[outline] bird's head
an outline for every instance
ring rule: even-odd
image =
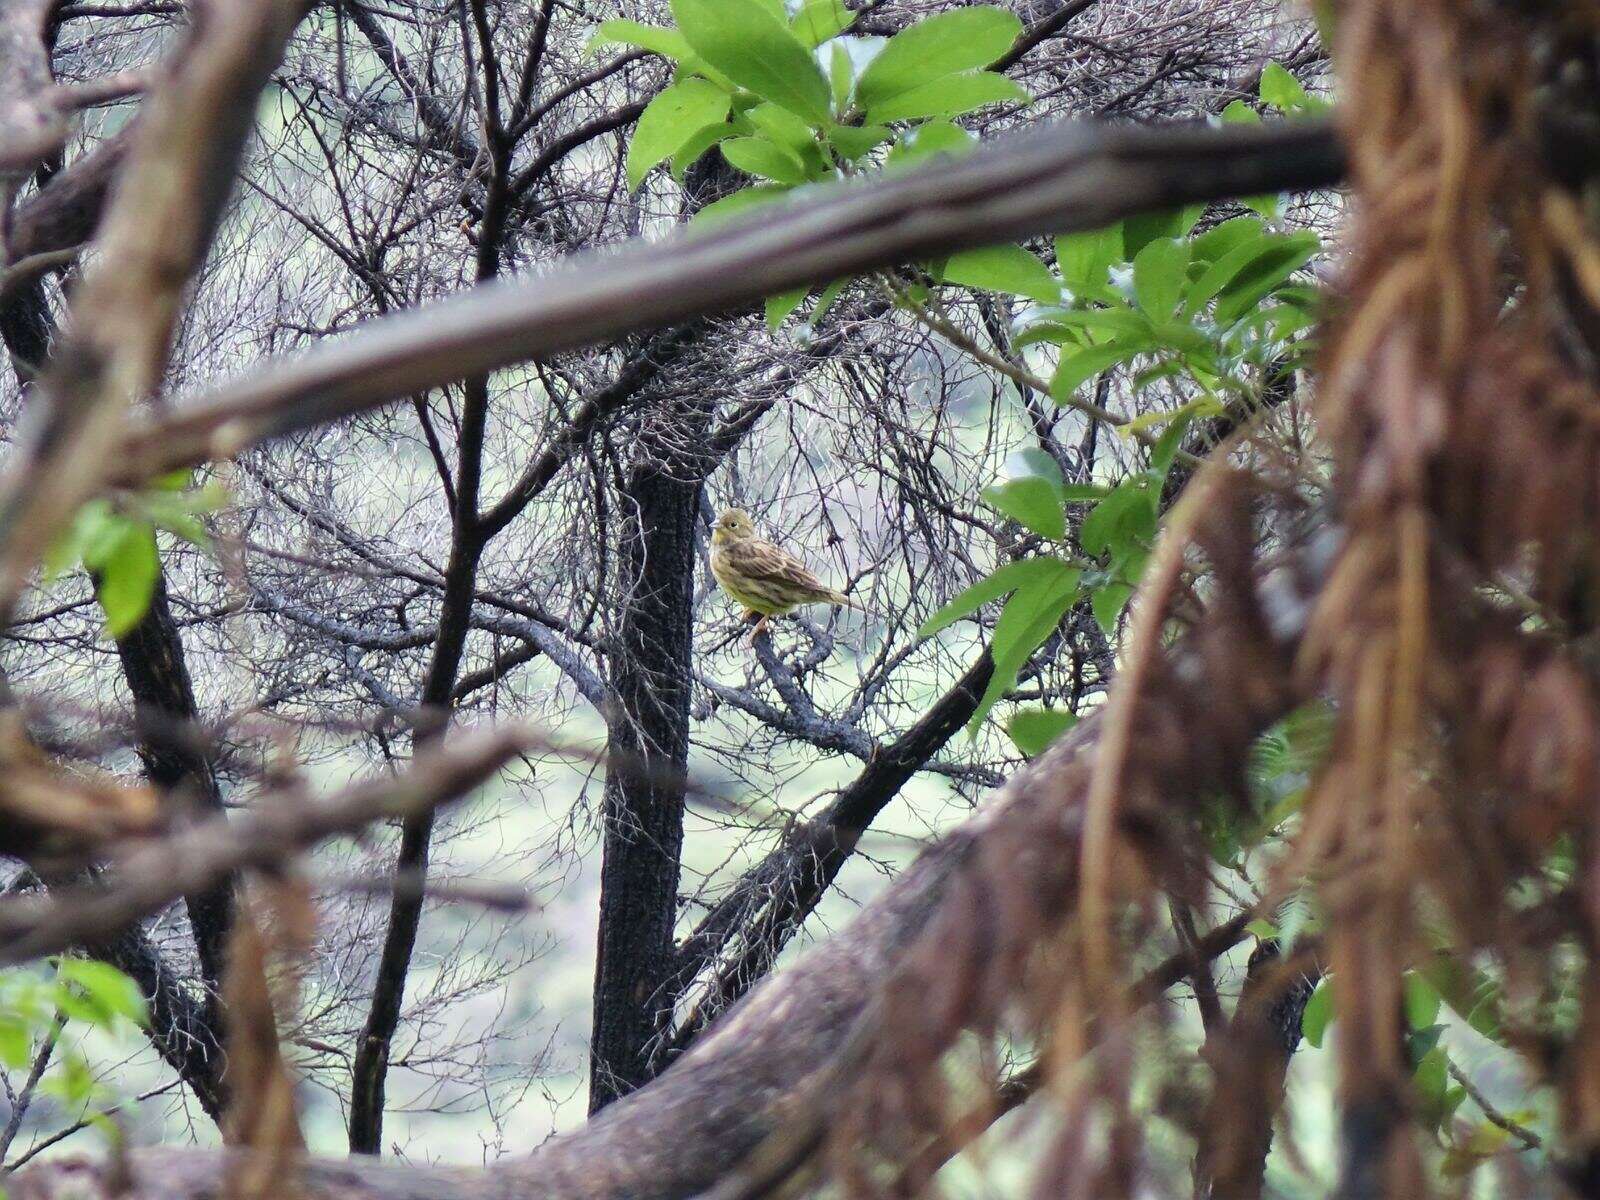
[[[738,509],[730,509],[722,513],[717,519],[713,527],[712,538],[713,545],[722,546],[755,537],[756,533],[754,525],[748,514]]]

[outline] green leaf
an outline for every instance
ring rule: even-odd
[[[1503,1022],[1501,1018],[1502,984],[1488,973],[1455,955],[1441,953],[1421,970],[1448,1006],[1468,1022],[1472,1028],[1489,1040],[1504,1044]]]
[[[809,292],[809,287],[803,287],[767,298],[765,302],[765,318],[769,329],[776,330],[783,322],[805,299]]]
[[[1149,343],[1154,341],[1155,327],[1147,317],[1119,301],[1109,307],[1093,309],[1045,309],[1019,332],[1019,344],[1042,339],[1060,340],[1057,331],[1083,329],[1106,335],[1112,340],[1128,340]]]
[[[1215,262],[1238,246],[1262,237],[1267,232],[1264,224],[1258,217],[1234,217],[1215,226],[1191,240],[1191,257],[1195,262],[1206,264]]]
[[[987,66],[1009,50],[1022,31],[1022,23],[1015,15],[995,7],[973,6],[955,9],[921,20],[889,39],[862,74],[856,88],[857,101],[869,110],[904,94],[934,86],[951,76]]]
[[[854,64],[849,52],[842,43],[835,43],[831,48],[829,78],[834,111],[839,114],[844,114],[848,108],[854,83]]]
[[[893,132],[885,126],[863,126],[859,127],[839,125],[829,130],[828,139],[840,156],[849,161],[854,161],[864,156],[879,145],[893,137]]]
[[[671,159],[670,174],[675,181],[682,184],[689,168],[705,153],[724,139],[745,131],[744,123],[729,123],[704,127],[698,131],[674,152]]]
[[[1277,939],[1279,931],[1277,925],[1272,921],[1262,918],[1258,918],[1248,923],[1245,930],[1258,938],[1265,940]]]
[[[1149,341],[1142,339],[1121,339],[1104,344],[1091,346],[1072,354],[1063,354],[1051,382],[1051,396],[1063,404],[1087,381],[1114,366],[1132,359],[1149,348]]]
[[[954,254],[946,262],[943,274],[946,282],[993,291],[1025,296],[1043,303],[1057,303],[1060,299],[1060,286],[1046,266],[1036,257],[1020,246],[1013,244],[1004,244]]]
[[[1240,197],[1240,203],[1268,220],[1275,220],[1281,215],[1283,204],[1282,198],[1274,194],[1262,194],[1256,196]]]
[[[1413,1075],[1413,1084],[1422,1102],[1424,1112],[1436,1119],[1442,1111],[1449,1084],[1447,1055],[1443,1047],[1433,1046],[1420,1056],[1417,1067]],[[1413,1034],[1414,1039],[1421,1035]]]
[[[1165,321],[1173,317],[1187,285],[1187,270],[1189,262],[1189,248],[1186,242],[1177,239],[1157,238],[1147,243],[1133,259],[1133,274],[1135,295],[1141,307],[1155,321]]]
[[[1419,1031],[1435,1026],[1442,1004],[1442,998],[1437,990],[1420,972],[1412,971],[1404,976],[1404,1005],[1407,1021],[1412,1029]]]
[[[182,504],[170,504],[166,505],[146,504],[145,512],[157,528],[166,530],[201,548],[210,548],[211,538],[209,532],[192,509]]]
[[[1110,266],[1123,261],[1123,227],[1119,222],[1101,229],[1061,236],[1056,239],[1057,265],[1064,283],[1074,294],[1100,299],[1107,293]]]
[[[764,103],[749,109],[744,115],[753,125],[771,141],[794,152],[798,156],[815,147],[816,143],[811,127],[788,110],[772,103]]]
[[[1301,1032],[1306,1042],[1314,1048],[1321,1048],[1328,1028],[1334,1018],[1333,996],[1330,980],[1325,976],[1318,984],[1303,1011]]]
[[[809,324],[816,326],[826,315],[850,281],[850,277],[844,277],[828,283],[821,293],[808,319]]]
[[[1218,294],[1258,257],[1274,250],[1278,242],[1272,235],[1261,233],[1253,238],[1241,238],[1206,267],[1191,285],[1183,307],[1182,316],[1191,317],[1200,312],[1209,301]],[[1240,222],[1253,222],[1255,218],[1239,218]]]
[[[1154,537],[1157,529],[1157,492],[1142,476],[1132,476],[1120,484],[1086,516],[1079,531],[1079,541],[1086,552],[1095,555],[1110,553],[1116,556],[1135,548],[1147,547]]]
[[[1061,490],[1064,501],[1069,503],[1097,501],[1109,495],[1112,489],[1102,485],[1092,484],[1070,483],[1064,485]]]
[[[115,638],[121,638],[138,625],[148,608],[161,569],[153,529],[148,523],[119,517],[105,527],[85,550],[83,563],[97,578],[97,597],[106,617],[107,631]]]
[[[791,22],[791,29],[799,40],[809,48],[815,48],[832,39],[850,27],[856,15],[839,0],[806,0]]]
[[[748,174],[780,184],[795,185],[806,181],[807,177],[803,164],[793,152],[762,137],[743,137],[729,139],[720,143],[720,152],[731,165]]]
[[[1263,103],[1287,113],[1299,110],[1307,105],[1309,98],[1304,88],[1292,74],[1277,62],[1269,62],[1262,73],[1259,88],[1260,99]]]
[[[765,184],[744,188],[706,206],[691,218],[690,225],[697,228],[713,226],[750,210],[782,199],[788,194],[789,188]]]
[[[1058,490],[1051,487],[1043,480],[1032,479],[1014,481],[1006,484],[982,489],[979,496],[985,503],[1019,522],[1032,531],[1052,540],[1061,541],[1065,536],[1065,523]]]
[[[1102,586],[1091,593],[1091,609],[1097,622],[1108,637],[1114,636],[1119,618],[1135,589],[1132,585],[1120,582],[1112,582]]]
[[[1007,478],[1000,485],[984,489],[980,495],[984,502],[1020,522],[1035,533],[1057,541],[1064,539],[1066,528],[1061,491],[1063,480],[1061,471],[1054,459],[1040,450],[1030,449],[1011,456],[1007,462]]]
[[[945,605],[918,630],[918,639],[927,638],[978,610],[984,605],[1027,584],[1039,584],[1054,579],[1064,579],[1073,569],[1057,558],[1039,557],[1020,560],[1004,564],[984,579],[966,589]]]
[[[1007,722],[1007,733],[1021,754],[1029,758],[1039,755],[1060,735],[1077,724],[1077,717],[1068,711],[1043,708],[1022,708],[1012,713]]]
[[[31,1027],[13,1014],[0,1012],[0,1063],[9,1068],[18,1070],[27,1067],[32,1057],[33,1037]]]
[[[1220,115],[1222,122],[1229,124],[1261,124],[1261,115],[1242,99],[1235,99],[1226,106]]]
[[[810,52],[759,0],[672,0],[671,10],[679,29],[694,52],[737,84],[797,114],[816,126],[827,122],[831,90]]]
[[[928,121],[901,134],[899,142],[888,155],[887,166],[900,167],[919,162],[938,155],[957,155],[965,153],[976,145],[976,141],[969,132],[952,122],[943,119]]]
[[[101,1016],[98,1024],[106,1024],[119,1016],[140,1025],[147,1023],[148,1017],[146,1001],[137,983],[122,971],[108,964],[96,960],[76,958],[62,958],[57,963],[58,979],[77,987]]]
[[[1171,467],[1181,446],[1182,441],[1196,413],[1196,409],[1191,408],[1179,413],[1157,441],[1151,452],[1151,470],[1164,479]]]
[[[1308,262],[1320,250],[1320,240],[1315,233],[1301,232],[1284,236],[1269,250],[1256,258],[1236,275],[1221,291],[1214,312],[1217,323],[1225,328],[1247,314],[1267,295]]]
[[[648,50],[675,61],[681,61],[691,56],[690,46],[678,30],[643,24],[637,21],[624,19],[613,19],[602,22],[585,47],[585,53],[606,45],[621,44]]]
[[[90,547],[103,536],[106,529],[123,519],[117,515],[109,502],[103,499],[94,499],[85,503],[77,510],[68,529],[49,549],[44,557],[43,576],[47,583],[82,562]]]
[[[1143,213],[1126,219],[1123,223],[1124,253],[1130,261],[1151,241],[1157,238],[1185,238],[1205,212],[1206,204],[1197,204],[1180,209]]]
[[[1032,97],[1024,88],[1005,76],[990,72],[974,72],[944,77],[928,85],[903,92],[868,108],[866,117],[871,124],[934,117],[953,117],[996,103],[1029,103]]]
[[[1018,673],[1031,655],[1050,635],[1078,598],[1081,572],[1075,568],[1065,568],[1057,578],[1030,582],[1015,591],[997,620],[990,648],[995,664],[994,673],[967,726],[968,737],[974,736],[993,707],[1014,684]]]
[[[637,188],[645,175],[652,167],[676,154],[691,138],[707,128],[724,125],[730,110],[731,96],[705,79],[688,77],[662,91],[642,113],[627,151],[626,172],[629,189]]]

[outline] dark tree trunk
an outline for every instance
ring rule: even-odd
[[[626,501],[633,511],[622,549],[621,568],[632,589],[622,610],[612,668],[613,710],[608,714],[610,762],[603,807],[603,855],[591,1057],[590,1112],[639,1087],[653,1076],[651,1048],[673,996],[665,986],[672,972],[688,746],[693,582],[696,561],[694,529],[703,484],[699,472],[674,472],[658,460],[635,467],[626,483]],[[684,422],[704,435],[704,421]]]
[[[17,380],[24,386],[30,383],[47,356],[53,331],[53,323],[43,283],[38,277],[19,287],[8,300],[0,306],[0,336],[8,350]]]
[[[199,739],[197,704],[180,634],[171,612],[164,576],[158,575],[150,605],[142,621],[118,643],[118,651],[140,728],[139,752],[149,779],[169,797],[199,816],[222,812],[222,798],[211,760]],[[186,897],[186,905],[207,992],[208,1008],[214,1008],[225,967],[225,950],[232,919],[234,887],[231,879],[207,892]]]

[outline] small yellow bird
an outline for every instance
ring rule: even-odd
[[[791,553],[757,536],[753,521],[743,510],[733,509],[723,512],[714,523],[710,561],[712,573],[725,592],[747,610],[746,619],[753,615],[760,616],[750,635],[750,642],[767,629],[769,618],[810,603],[829,603],[865,610],[863,605],[841,592],[828,586]]]

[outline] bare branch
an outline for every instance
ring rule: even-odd
[[[569,266],[534,281],[492,284],[437,306],[372,322],[361,335],[314,351],[291,363],[276,363],[134,429],[119,458],[124,483],[236,453],[257,442],[331,420],[472,375],[708,313],[725,311],[784,291],[938,253],[1042,233],[1089,229],[1147,209],[1260,192],[1330,187],[1342,176],[1342,156],[1328,127],[1298,123],[1279,127],[1130,129],[1070,124],[1028,132],[953,162],[861,187],[844,187],[825,200],[765,211],[760,217],[619,254],[580,254]]]

